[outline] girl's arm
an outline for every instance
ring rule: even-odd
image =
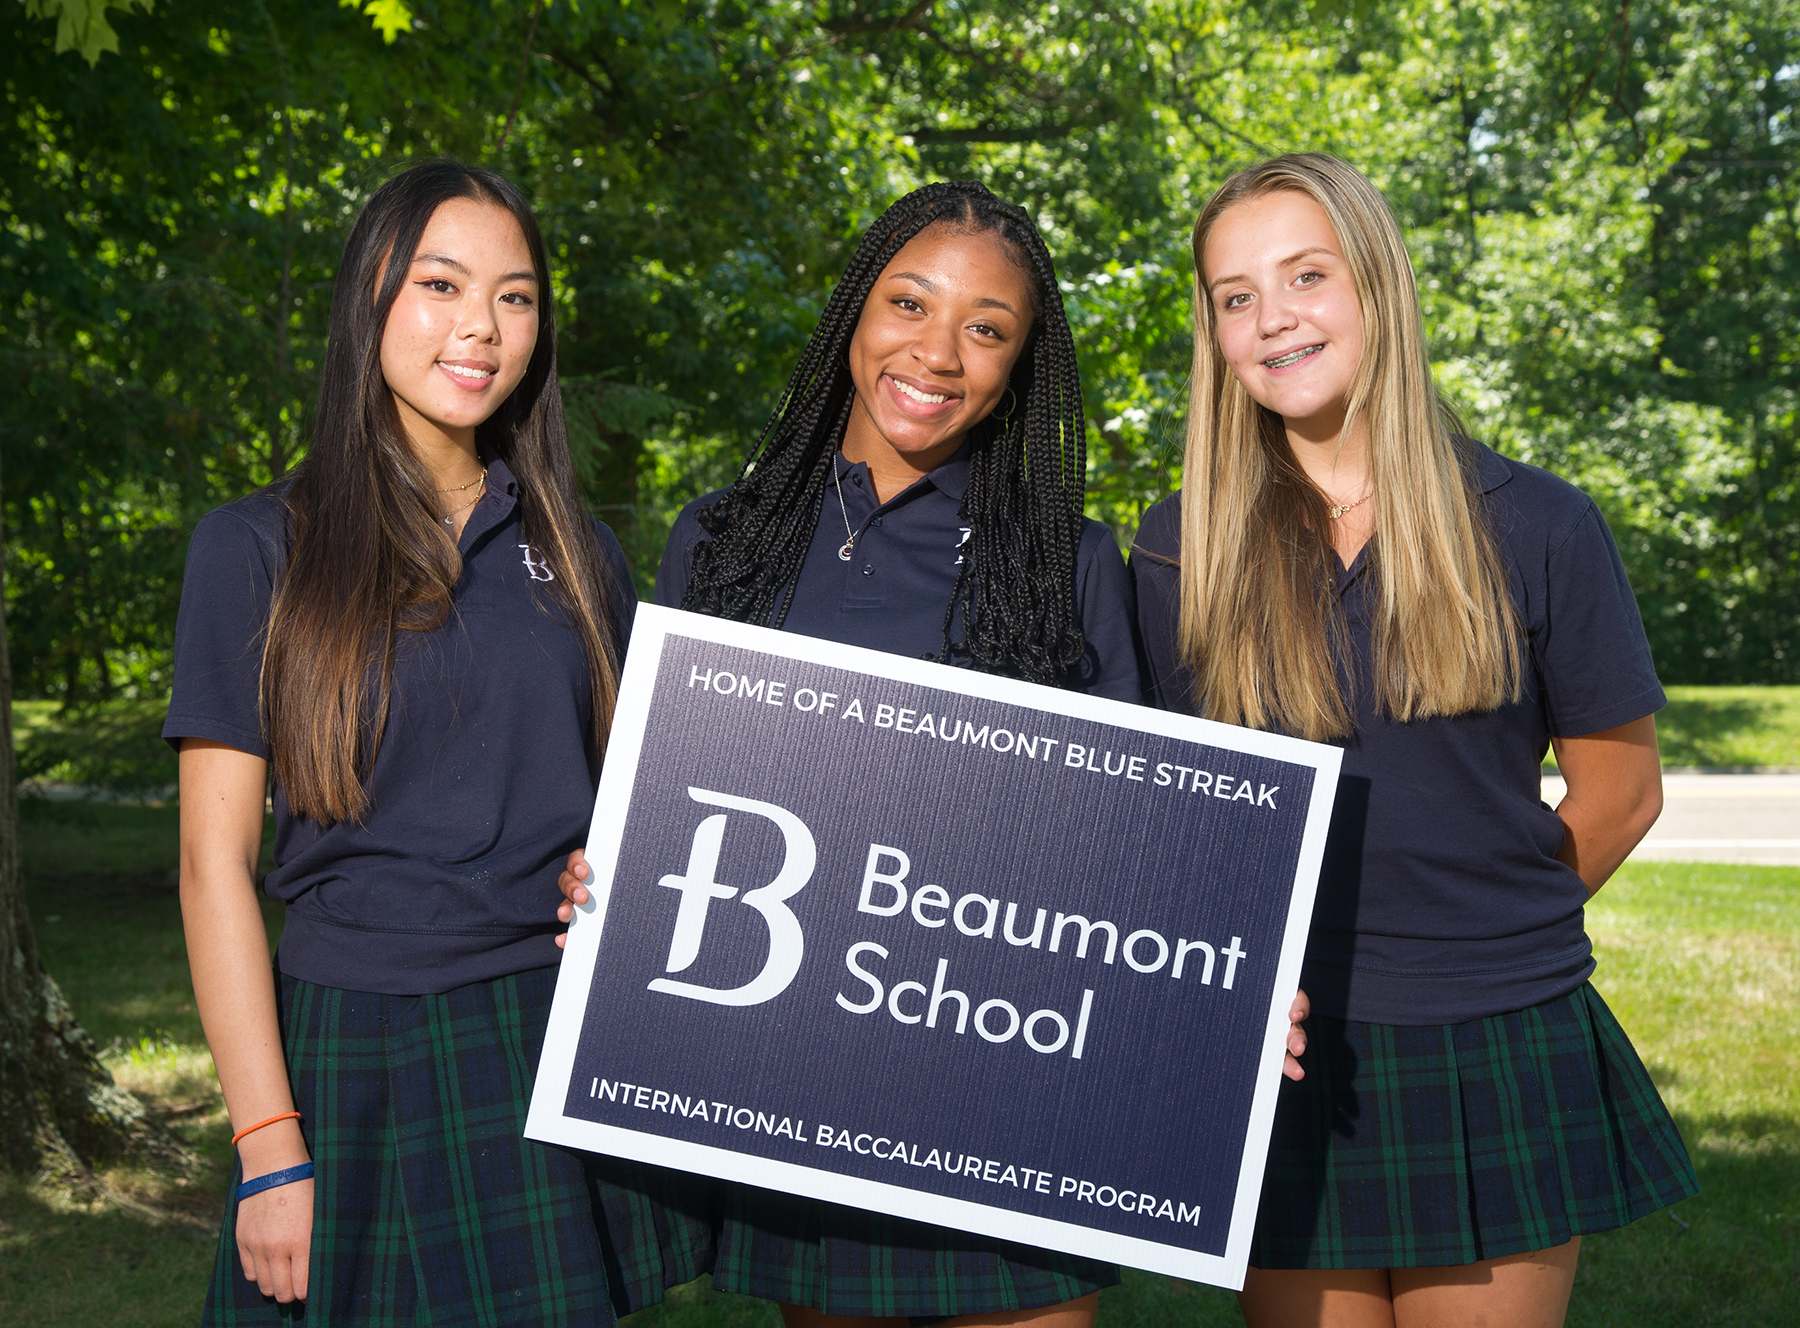
[[[1581,876],[1591,897],[1607,880],[1658,819],[1663,803],[1660,762],[1653,715],[1591,735],[1551,739],[1568,792],[1556,809],[1568,829],[1558,857]]]
[[[257,894],[256,873],[263,832],[267,761],[216,742],[191,738],[182,740],[179,759],[180,817],[180,897],[196,1002],[235,1132],[295,1108],[281,1042],[272,963]],[[313,1181],[308,1179],[252,1195],[238,1204],[236,1235],[245,1276],[282,1303],[306,1298],[312,1221]],[[309,1156],[297,1121],[290,1118],[246,1135],[238,1147],[246,1180],[305,1163]]]

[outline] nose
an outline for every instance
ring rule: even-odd
[[[472,292],[466,299],[459,315],[456,331],[457,338],[483,343],[490,343],[497,340],[498,321],[488,299]]]
[[[913,349],[914,358],[931,373],[952,374],[960,371],[960,358],[957,347],[956,328],[951,322],[934,318],[928,320],[920,332]]]
[[[1278,290],[1260,300],[1257,307],[1257,325],[1259,334],[1265,338],[1277,337],[1293,329],[1297,324],[1298,318],[1294,307],[1285,290]]]

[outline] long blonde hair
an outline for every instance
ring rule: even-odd
[[[1290,449],[1281,417],[1255,403],[1224,360],[1203,266],[1206,239],[1222,214],[1239,203],[1286,191],[1309,197],[1326,212],[1344,252],[1360,303],[1364,350],[1350,393],[1343,431],[1363,428],[1373,490],[1374,530],[1368,554],[1380,594],[1373,598],[1374,698],[1380,710],[1400,721],[1493,709],[1521,694],[1520,636],[1503,566],[1476,481],[1476,450],[1433,387],[1414,272],[1397,223],[1378,189],[1356,169],[1326,154],[1281,156],[1233,175],[1206,205],[1194,229],[1196,336],[1182,502],[1179,650],[1193,672],[1202,713],[1217,720],[1323,740],[1350,734],[1353,710],[1336,666],[1348,642],[1334,587],[1327,497],[1307,478]]]

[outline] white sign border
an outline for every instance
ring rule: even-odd
[[[590,903],[579,908],[568,934],[525,1132],[530,1138],[849,1205],[1241,1290],[1259,1198],[1288,1028],[1289,993],[1296,991],[1342,754],[1338,748],[1086,694],[1064,691],[855,646],[644,604],[637,611],[584,855],[590,867]],[[665,639],[670,636],[710,642],[784,659],[842,669],[1055,714],[1200,743],[1310,767],[1315,773],[1245,1137],[1245,1147],[1224,1255],[1219,1255],[806,1166],[563,1115],[622,840],[623,810],[631,798]]]

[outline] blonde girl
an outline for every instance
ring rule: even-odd
[[[1183,491],[1146,513],[1132,559],[1153,695],[1160,705],[1343,746],[1344,765],[1302,982],[1311,1000],[1302,1078],[1283,1083],[1243,1309],[1249,1325],[1381,1327],[1487,1322],[1526,1328],[1563,1322],[1583,1234],[1620,1227],[1698,1189],[1680,1137],[1630,1043],[1588,980],[1595,967],[1582,910],[1647,830],[1662,806],[1653,713],[1664,703],[1633,596],[1605,522],[1588,496],[1542,470],[1504,458],[1466,436],[1434,392],[1414,275],[1397,224],[1378,190],[1350,165],[1320,154],[1275,158],[1231,177],[1195,225],[1196,347]],[[1539,802],[1540,761],[1552,747],[1569,791],[1555,811]]]

